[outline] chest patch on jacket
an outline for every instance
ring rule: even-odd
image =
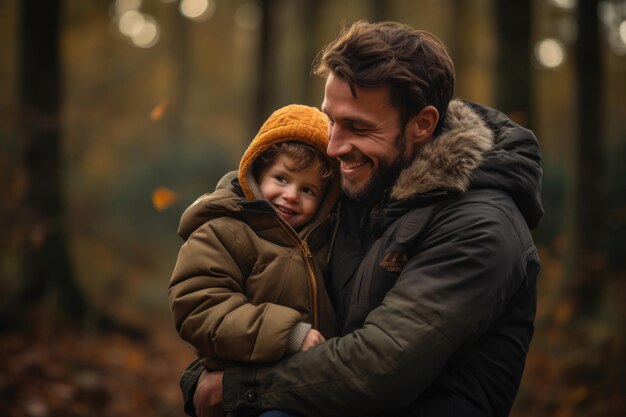
[[[383,258],[379,264],[380,267],[385,268],[389,272],[400,272],[405,265],[408,261],[408,257],[406,253],[402,252],[394,251],[389,252],[385,253]]]

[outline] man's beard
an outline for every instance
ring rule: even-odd
[[[404,157],[404,152],[401,151],[405,149],[406,142],[406,138],[403,131],[396,139],[396,146],[400,151],[392,161],[381,161],[379,168],[368,181],[358,188],[355,187],[342,178],[342,190],[347,197],[353,201],[360,202],[380,200],[383,196],[386,190],[392,187],[396,181],[401,171],[409,165],[412,159]]]

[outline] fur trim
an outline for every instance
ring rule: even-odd
[[[483,154],[493,147],[493,133],[478,114],[471,107],[458,99],[450,101],[442,133],[419,149],[415,159],[410,165],[401,172],[390,194],[393,199],[404,199],[413,195],[439,189],[459,191],[464,192],[469,186],[473,171],[480,165],[483,159]]]

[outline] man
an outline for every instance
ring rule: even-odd
[[[339,208],[340,221],[332,252],[329,285],[343,336],[273,364],[229,369],[223,374],[203,372],[196,389],[200,369],[191,367],[181,382],[189,406],[192,398],[199,415],[207,415],[223,401],[223,410],[248,415],[275,408],[300,416],[386,415],[417,416],[508,416],[520,382],[533,329],[539,261],[529,230],[536,226],[542,214],[540,199],[541,170],[539,148],[535,136],[493,109],[453,99],[454,68],[444,46],[434,35],[395,23],[372,24],[357,22],[323,50],[316,73],[327,78],[322,109],[330,120],[329,156],[339,159],[344,195]]]

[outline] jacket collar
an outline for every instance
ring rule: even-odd
[[[479,115],[467,104],[460,100],[456,99],[450,102],[441,134],[417,150],[417,155],[411,164],[401,172],[396,182],[392,188],[390,196],[392,200],[406,199],[417,194],[422,194],[437,190],[442,190],[462,192],[467,190],[471,181],[473,171],[481,164],[485,152],[489,151],[493,146],[493,134]]]

